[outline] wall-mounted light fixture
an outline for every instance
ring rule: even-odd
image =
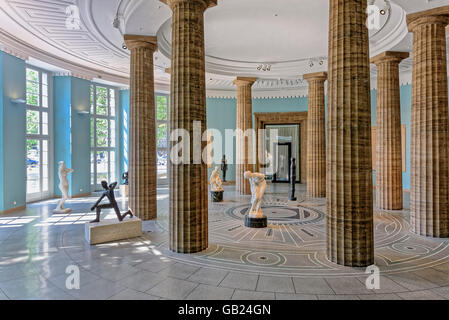
[[[17,98],[13,99],[10,99],[10,102],[14,104],[25,104],[26,102],[26,100],[22,98]]]
[[[90,115],[90,112],[88,111],[82,110],[84,111],[78,111],[77,114],[82,115]]]

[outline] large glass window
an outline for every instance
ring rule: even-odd
[[[27,201],[33,201],[43,199],[50,196],[50,133],[49,117],[50,113],[49,98],[49,78],[48,73],[32,68],[26,68],[26,155],[27,177]]]
[[[116,168],[116,89],[93,84],[91,87],[91,173],[91,183],[93,190],[101,190],[101,181],[105,180],[109,183],[117,181]]]
[[[157,152],[157,165],[158,183],[163,184],[168,183],[168,146],[169,112],[169,97],[166,95],[156,94],[156,134],[157,142],[156,140]]]

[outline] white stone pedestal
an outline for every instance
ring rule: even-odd
[[[87,242],[92,245],[104,243],[126,239],[138,237],[142,235],[142,221],[138,218],[134,217],[130,219],[126,219],[120,223],[117,219],[105,220],[98,223],[85,223],[85,238]]]

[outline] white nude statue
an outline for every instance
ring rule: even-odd
[[[262,198],[266,190],[267,185],[265,179],[265,175],[261,173],[253,173],[247,170],[244,174],[245,179],[248,179],[250,183],[252,196],[251,201],[251,207],[249,217],[254,218],[264,218],[264,215],[262,211]]]
[[[59,202],[55,210],[52,211],[55,213],[67,213],[71,212],[71,208],[65,208],[64,205],[65,201],[70,198],[69,193],[68,195],[69,189],[68,174],[73,172],[74,170],[66,167],[64,161],[60,161],[59,163],[58,174],[60,182],[59,184],[59,188],[62,194],[62,198]]]
[[[224,190],[222,186],[222,181],[220,177],[219,171],[219,167],[217,165],[211,174],[209,183],[211,186],[211,191],[216,192],[220,192]]]

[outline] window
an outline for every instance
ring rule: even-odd
[[[163,184],[168,183],[168,146],[169,112],[169,97],[166,95],[156,94],[156,131],[157,163],[157,167],[158,183]]]
[[[27,178],[27,201],[33,201],[43,199],[50,196],[50,132],[50,126],[49,85],[49,78],[48,73],[34,68],[26,68],[26,156]]]
[[[116,168],[116,89],[97,85],[91,85],[91,175],[91,183],[93,190],[101,190],[101,181],[105,180],[109,183],[117,181]]]

